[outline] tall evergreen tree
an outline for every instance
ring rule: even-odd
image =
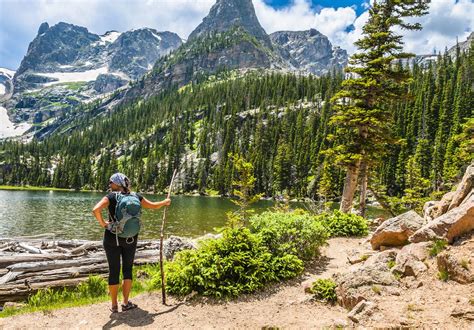
[[[400,66],[394,65],[396,61],[409,58],[413,55],[402,51],[402,36],[397,34],[394,30],[400,28],[411,30],[419,30],[422,26],[418,23],[407,23],[405,19],[426,14],[428,6],[427,1],[411,0],[386,0],[375,2],[369,10],[369,20],[363,28],[363,37],[355,43],[361,51],[352,56],[347,71],[352,74],[351,78],[346,80],[342,83],[343,89],[335,95],[332,99],[336,112],[330,123],[336,127],[336,133],[340,138],[334,148],[336,156],[336,162],[346,168],[346,176],[340,210],[348,213],[351,209],[361,166],[365,168],[365,176],[370,171],[370,167],[384,152],[388,143],[392,141],[391,127],[392,115],[387,105],[389,101],[399,97],[403,91],[403,84],[408,81],[409,73]],[[361,180],[366,183],[366,177]]]

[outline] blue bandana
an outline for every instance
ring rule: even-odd
[[[124,174],[120,173],[115,173],[110,177],[110,181],[124,188],[127,188],[128,186],[126,182],[126,180],[129,181],[129,180]]]

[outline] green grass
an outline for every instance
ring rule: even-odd
[[[393,268],[396,264],[395,260],[391,260],[387,262],[387,265],[389,269]]]
[[[106,280],[92,275],[89,280],[72,289],[59,289],[55,290],[49,289],[42,290],[29,297],[26,307],[16,308],[8,308],[0,312],[0,318],[41,311],[46,312],[59,309],[81,306],[110,301],[108,293],[104,293],[104,287],[106,292],[107,284]],[[131,296],[146,292],[149,292],[161,289],[160,284],[152,281],[152,277],[157,275],[160,271],[159,266],[153,265],[140,266],[134,267],[134,280],[132,286]],[[121,299],[121,288],[119,291],[119,299]]]
[[[75,91],[76,91],[87,85],[87,82],[66,82],[64,83],[56,84],[53,86],[62,86],[70,90]]]
[[[62,188],[46,187],[28,186],[14,186],[0,185],[0,190],[28,190],[32,191],[36,190],[47,191],[75,191],[74,189]],[[81,190],[83,189],[79,190],[85,192],[92,191],[90,190]]]
[[[435,257],[436,256],[442,251],[445,249],[448,243],[444,240],[435,240],[433,246],[430,248],[429,253],[431,257]]]
[[[438,279],[440,279],[440,280],[445,282],[449,280],[449,274],[446,270],[442,270],[438,272]]]
[[[92,297],[85,298],[81,298],[71,301],[59,302],[42,306],[31,306],[27,305],[26,307],[18,308],[8,308],[0,312],[0,318],[4,318],[12,316],[37,312],[46,312],[54,310],[72,307],[76,307],[98,303],[107,301],[110,299],[107,294],[104,296],[97,297],[91,298]]]

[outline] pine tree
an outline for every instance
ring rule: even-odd
[[[369,172],[371,165],[384,153],[387,144],[393,141],[391,132],[392,114],[385,104],[401,95],[403,84],[408,81],[409,75],[407,71],[399,66],[394,65],[395,61],[408,58],[413,55],[402,52],[402,37],[394,32],[395,28],[399,27],[410,30],[417,30],[421,29],[420,23],[407,23],[403,19],[426,14],[427,2],[412,0],[386,1],[375,2],[369,11],[369,19],[363,29],[363,37],[355,43],[361,52],[352,55],[347,72],[353,74],[351,78],[346,80],[342,83],[343,89],[335,95],[332,99],[336,112],[330,123],[335,126],[337,135],[345,138],[338,141],[334,148],[337,163],[346,168],[346,176],[340,210],[348,213],[351,209],[362,161]]]

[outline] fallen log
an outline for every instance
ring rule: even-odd
[[[59,269],[55,270],[36,273],[24,273],[17,276],[17,280],[13,282],[19,284],[27,280],[30,284],[40,282],[49,282],[64,279],[80,277],[105,273],[108,272],[108,264],[104,263],[100,264],[88,265],[87,266]]]
[[[18,246],[31,253],[36,254],[45,254],[47,253],[40,249],[27,244],[22,242],[21,241],[18,245]]]
[[[4,256],[0,256],[0,268],[5,268],[10,265],[21,262],[36,261],[51,260],[55,260],[70,259],[71,256],[63,254],[29,254],[24,253],[20,254]]]
[[[76,255],[83,253],[87,253],[87,250],[92,248],[97,244],[92,243],[91,241],[80,246],[75,248],[70,251],[71,254]]]
[[[0,278],[0,284],[4,284],[12,281],[18,278],[19,275],[23,273],[22,271],[11,271],[9,272]]]
[[[105,255],[101,258],[89,258],[83,259],[61,260],[47,261],[31,262],[27,262],[14,264],[7,267],[8,270],[13,271],[36,272],[65,268],[70,267],[75,267],[97,263],[102,263],[106,261]]]
[[[59,280],[50,282],[41,282],[29,284],[25,284],[3,285],[0,288],[0,303],[2,304],[8,301],[13,301],[26,300],[27,297],[41,289],[53,288],[53,289],[65,287],[74,287],[87,280],[90,277],[80,277],[76,278]],[[106,279],[107,275],[105,274],[100,274],[98,275]]]

